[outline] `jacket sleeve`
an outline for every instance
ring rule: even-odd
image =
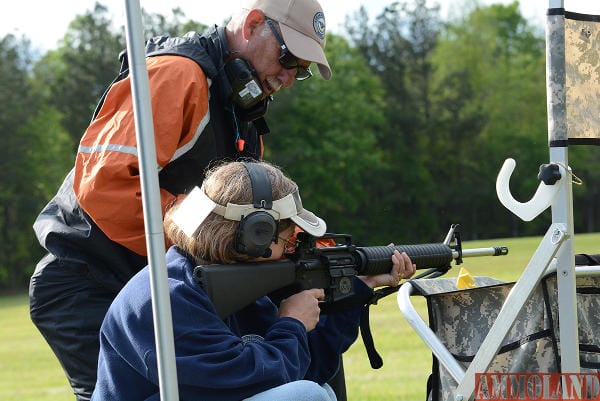
[[[79,146],[75,164],[74,190],[81,207],[110,239],[141,255],[147,255],[145,240],[138,156],[130,81],[129,77],[112,85],[100,111],[83,136]],[[207,124],[209,119],[208,98],[209,83],[201,68],[190,59],[178,56],[161,56],[147,59],[155,139],[159,170],[190,146]],[[163,212],[168,204],[174,201],[175,195],[161,189],[161,203]]]

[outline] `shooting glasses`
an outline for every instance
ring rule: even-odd
[[[281,54],[278,59],[281,66],[286,69],[296,69],[296,73],[295,80],[301,81],[310,78],[312,75],[312,73],[307,65],[306,67],[299,64],[299,59],[290,52],[287,47],[285,43],[275,27],[272,19],[265,17],[265,21],[268,26],[276,39],[281,49]]]

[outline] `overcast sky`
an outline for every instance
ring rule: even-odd
[[[63,37],[69,24],[75,16],[93,9],[96,0],[10,0],[10,6],[5,6],[0,14],[0,37],[10,32],[18,36],[24,35],[30,39],[34,48],[44,50],[55,48],[59,39]],[[140,0],[140,6],[149,12],[169,15],[173,8],[180,7],[188,18],[207,24],[220,23],[243,5],[245,0],[218,0],[214,1],[198,0]],[[363,4],[369,11],[369,15],[374,16],[379,14],[385,5],[389,4],[394,0],[320,0],[325,13],[328,30],[335,32],[340,30],[346,15],[351,14]],[[542,26],[549,0],[521,0],[521,13]],[[565,8],[570,11],[600,14],[600,0],[564,0]],[[113,16],[114,27],[124,26],[125,17],[125,0],[97,0],[106,5]],[[437,3],[442,5],[442,15],[444,16],[464,0],[437,0]],[[509,3],[513,0],[480,0],[481,4],[502,3]],[[434,0],[428,3],[433,4]]]

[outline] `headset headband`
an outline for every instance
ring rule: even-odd
[[[272,209],[272,188],[270,180],[265,169],[261,166],[255,163],[242,162],[243,165],[248,173],[251,184],[253,201],[253,207],[259,209]]]

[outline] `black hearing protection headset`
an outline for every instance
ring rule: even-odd
[[[268,211],[257,210],[241,218],[236,234],[236,250],[241,253],[254,257],[268,257],[271,255],[270,242],[277,242],[278,222]],[[256,163],[250,163],[242,162],[248,172],[251,184],[253,201],[252,202],[255,209],[271,210],[273,205],[272,196],[272,189],[270,180],[264,167]]]
[[[269,102],[272,100],[272,96],[266,96],[256,72],[249,62],[241,58],[234,57],[228,47],[224,28],[218,27],[209,32],[208,37],[214,46],[219,52],[219,60],[227,60],[223,67],[226,76],[231,90],[230,100],[235,108],[235,115],[243,121],[253,121],[262,117],[266,114]]]

